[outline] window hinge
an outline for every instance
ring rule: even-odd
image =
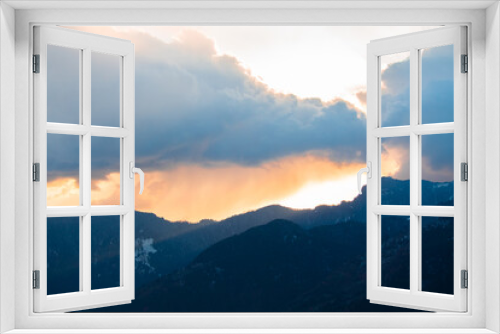
[[[33,286],[32,284],[33,289],[40,289],[40,271],[38,270],[34,270],[33,273],[33,278],[32,276],[33,282]]]
[[[40,73],[40,55],[36,54],[34,54],[33,57],[33,62],[32,66],[33,73]]]
[[[463,289],[467,289],[468,287],[468,271],[466,270],[461,270],[461,288]]]
[[[461,73],[468,73],[468,56],[464,54],[462,55],[461,56]]]
[[[33,171],[33,176],[32,180],[35,182],[39,182],[40,180],[40,164],[38,163],[34,163],[32,173]]]
[[[461,181],[468,181],[468,164],[466,163],[461,163]]]

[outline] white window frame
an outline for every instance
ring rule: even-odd
[[[467,182],[461,180],[461,163],[467,163],[467,73],[462,73],[461,56],[467,54],[466,26],[451,26],[432,29],[425,31],[371,41],[368,46],[367,119],[367,162],[371,169],[371,177],[367,181],[367,295],[370,302],[396,306],[406,306],[417,309],[463,312],[467,310],[467,290],[461,287],[461,270],[467,270]],[[454,117],[453,122],[428,124],[422,124],[422,86],[421,79],[422,67],[421,50],[446,45],[453,45],[453,59]],[[422,220],[424,216],[433,217],[452,217],[454,234],[453,265],[453,294],[449,295],[422,291],[422,239],[421,234]],[[425,135],[453,133],[454,206],[422,206],[422,153],[421,136]],[[383,127],[382,123],[381,90],[381,56],[409,52],[409,125]],[[382,255],[382,219],[384,215],[406,216],[409,220],[409,238],[410,248],[409,269],[409,290],[382,286]],[[405,137],[409,142],[409,205],[385,205],[381,202],[382,158],[382,138]]]
[[[1,297],[0,310],[1,330],[16,329],[15,333],[37,333],[36,329],[61,329],[65,333],[87,328],[92,333],[106,332],[105,329],[127,329],[128,333],[144,333],[146,329],[165,329],[164,332],[181,332],[180,328],[193,329],[187,332],[250,332],[272,333],[296,332],[335,333],[348,328],[350,333],[403,332],[422,333],[491,333],[500,331],[499,262],[500,176],[497,171],[500,160],[499,111],[500,69],[500,13],[497,2],[454,1],[412,2],[407,6],[398,0],[398,9],[389,9],[396,4],[382,1],[358,2],[280,2],[231,4],[214,1],[185,3],[165,2],[163,9],[146,9],[160,5],[145,1],[143,5],[134,2],[135,9],[96,10],[96,6],[121,6],[117,3],[85,1],[73,6],[86,9],[56,9],[62,3],[39,1],[35,3],[11,1],[0,5],[0,68],[3,72],[0,81],[0,146],[0,179],[3,183],[0,192],[1,223],[0,280]],[[34,314],[31,285],[32,255],[32,185],[30,179],[32,148],[32,76],[29,71],[31,62],[32,28],[34,24],[89,25],[202,25],[416,25],[463,24],[468,26],[470,65],[468,107],[468,133],[472,133],[468,142],[470,170],[468,219],[469,223],[468,265],[469,271],[468,313],[402,314],[333,313],[310,314]],[[14,11],[9,5],[36,9]],[[15,169],[15,183],[7,180]],[[6,129],[9,125],[15,128],[15,133]],[[15,203],[9,198],[15,192]],[[485,171],[490,172],[486,183]],[[8,209],[13,203],[15,212]],[[15,73],[10,69],[15,64]],[[129,2],[121,2],[124,7]],[[10,96],[15,94],[15,102]]]
[[[134,72],[135,68],[134,45],[129,41],[77,31],[65,28],[48,26],[34,26],[34,54],[39,55],[39,73],[33,76],[34,90],[34,161],[39,164],[39,181],[33,184],[34,200],[34,254],[33,261],[34,269],[39,271],[39,288],[34,290],[34,312],[71,311],[128,303],[134,298],[135,286],[135,257],[134,253],[135,235],[135,188],[134,179],[129,176],[135,160],[135,85]],[[48,69],[47,48],[48,44],[78,50],[80,59],[80,120],[79,124],[56,123],[47,121],[47,79]],[[47,295],[47,217],[74,217],[79,219],[79,291],[52,295]],[[47,206],[47,134],[79,135],[80,202],[78,206]],[[120,286],[96,290],[91,289],[91,236],[92,216],[112,216],[119,216],[120,221],[119,234],[120,253],[119,268]],[[91,59],[94,52],[116,56],[119,61],[120,93],[119,127],[94,126],[91,120]],[[120,203],[116,205],[91,205],[91,140],[99,137],[115,138],[120,141],[119,147],[120,183]]]

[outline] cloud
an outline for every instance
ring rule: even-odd
[[[303,153],[313,150],[328,150],[332,160],[347,162],[362,162],[365,155],[365,116],[351,105],[341,100],[325,103],[318,99],[300,99],[293,95],[278,94],[251,75],[250,71],[242,66],[235,57],[217,54],[213,41],[200,33],[187,29],[172,42],[166,43],[143,33],[112,33],[117,37],[132,39],[136,46],[136,164],[151,170],[187,163],[208,164],[214,162],[223,162],[254,166],[279,158]],[[110,150],[103,146],[92,147],[103,169],[107,158],[111,164]],[[99,65],[99,60],[93,58],[93,64],[104,78],[107,67],[112,77],[112,68]],[[92,97],[93,104],[107,104],[106,95],[94,93]]]
[[[459,66],[459,64],[454,64],[453,57],[453,46],[449,45],[425,50],[422,57],[422,123],[429,123],[453,122],[454,118],[454,66]]]
[[[47,134],[47,174],[48,180],[52,180],[56,178],[65,177],[78,177],[79,173],[79,162],[80,156],[79,151],[80,141],[79,136],[73,135]]]
[[[382,138],[381,145],[382,152],[381,157],[381,176],[389,176],[396,179],[404,180],[408,180],[410,171],[409,164],[409,154],[410,142],[409,137],[391,137],[389,138]]]
[[[181,35],[176,43],[163,44],[165,61],[139,61],[141,54],[138,49],[137,80],[137,150],[140,162],[147,166],[162,167],[174,163],[202,163],[213,161],[223,161],[249,165],[255,165],[277,158],[317,149],[330,149],[333,158],[342,161],[360,161],[364,155],[365,129],[365,119],[358,111],[341,100],[329,105],[323,103],[318,99],[300,99],[292,95],[277,94],[253,77],[234,57],[217,55],[212,44],[208,43],[206,36],[191,31],[187,36]],[[192,44],[196,44],[200,52],[192,53]],[[154,136],[154,141],[146,139]]]
[[[450,45],[424,50],[422,57],[421,98],[422,124],[448,122],[453,122],[454,105],[453,46]],[[409,125],[409,58],[389,65],[382,74],[383,87],[382,110],[382,122],[383,126]],[[436,181],[453,181],[453,154],[454,146],[452,133],[444,135],[422,135],[422,176],[425,180]],[[385,159],[395,159],[395,155],[401,157],[397,164],[401,167],[400,171],[393,174],[387,174],[399,178],[407,179],[409,171],[408,162],[408,145],[403,145],[402,139],[387,140],[383,150],[393,153],[391,158],[387,154]]]
[[[367,94],[366,90],[361,90],[356,93],[356,97],[361,105],[364,107],[366,113],[366,95]]]
[[[454,178],[454,151],[453,153],[454,145],[454,134],[438,134],[432,135],[423,136],[421,141],[422,145],[422,177],[424,180],[435,181],[452,181]]]
[[[218,53],[212,40],[197,31],[186,29],[168,44],[145,33],[116,31],[111,28],[88,27],[84,30],[132,40],[136,48],[136,162],[149,176],[160,171],[177,171],[187,166],[210,170],[216,166],[239,166],[243,168],[261,168],[275,161],[320,151],[324,157],[338,164],[359,164],[364,162],[366,154],[366,120],[364,114],[345,101],[339,100],[326,103],[318,99],[301,99],[293,95],[276,93],[258,79],[234,57]],[[450,81],[449,71],[438,71],[451,60],[446,50],[436,48],[424,52],[423,86],[431,88],[423,90],[423,107],[433,121],[450,113]],[[384,101],[382,102],[384,125],[406,123],[409,99],[408,78],[408,60],[390,64],[382,74],[384,85]],[[50,181],[60,177],[74,177],[78,175],[78,156],[70,141],[59,140],[49,154],[51,161]],[[103,181],[118,169],[116,165],[118,150],[116,145],[95,145],[95,139],[92,146],[93,187],[98,187],[97,180]],[[438,150],[424,152],[425,166],[437,181],[444,177],[443,158],[451,148],[444,144]],[[113,78],[114,69],[96,58],[93,65],[104,78]],[[105,94],[94,92],[92,104],[113,105]],[[113,120],[114,114],[104,115],[109,108],[103,108],[99,116],[104,120]],[[361,91],[357,97],[361,103],[366,99]],[[49,84],[58,87],[61,83],[49,79]],[[74,101],[64,101],[65,105],[72,105]],[[65,113],[62,108],[53,112]],[[404,177],[400,171],[395,177]]]
[[[454,177],[454,134],[436,134],[422,136],[421,141],[422,163],[422,179],[435,182],[446,182],[453,181]],[[382,176],[388,176],[402,180],[408,180],[410,171],[410,158],[409,154],[410,142],[409,137],[382,138]]]
[[[80,57],[79,50],[52,45],[47,45],[47,118],[48,122],[68,123],[78,124],[80,117],[79,89],[80,83],[79,77]]]
[[[77,179],[70,177],[59,177],[47,183],[47,206],[76,206],[80,205],[80,194],[79,187]]]
[[[80,205],[80,191],[78,181],[78,177],[66,177],[53,177],[47,184],[47,206],[76,206]],[[92,180],[91,189],[91,205],[120,205],[120,173],[112,172],[99,179]]]
[[[453,70],[454,63],[453,58],[453,46],[449,45],[423,50],[422,54],[421,95],[422,123],[426,124],[430,123],[453,122],[454,103],[453,80],[454,79]],[[383,126],[396,126],[409,124],[410,96],[410,66],[409,57],[401,61],[390,64],[382,73],[383,90],[382,91],[382,122]]]
[[[288,157],[268,162],[258,166],[244,166],[232,163],[221,162],[206,166],[195,164],[178,165],[168,170],[155,170],[148,173],[145,180],[145,189],[143,195],[138,195],[139,185],[136,177],[136,210],[153,212],[170,220],[197,222],[202,219],[223,219],[230,216],[284,201],[292,194],[300,192],[306,185],[328,181],[332,182],[341,181],[347,177],[353,177],[362,165],[361,163],[334,163],[323,152],[314,152],[304,155]],[[96,181],[92,190],[92,205],[116,204],[119,197],[120,178],[118,173],[111,173],[104,179]],[[51,199],[51,203],[68,203],[68,194],[76,194],[73,192],[56,193]],[[50,189],[56,189],[62,183],[68,182],[68,179],[57,179],[47,184]],[[336,201],[335,183],[332,184],[330,200]],[[326,195],[317,193],[318,199],[323,201]],[[354,183],[351,188],[356,189]],[[319,201],[317,205],[325,203]]]
[[[395,126],[410,125],[410,95],[409,78],[410,68],[409,59],[408,59],[390,64],[382,73],[381,113],[382,127]]]
[[[121,64],[118,56],[93,52],[91,56],[91,121],[92,125],[120,127],[120,70]]]

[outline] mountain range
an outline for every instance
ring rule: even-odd
[[[184,222],[169,222],[150,213],[136,212],[136,298],[131,304],[92,310],[92,312],[328,312],[402,311],[407,310],[371,304],[366,299],[366,196],[364,187],[363,193],[352,200],[333,206],[320,206],[310,210],[296,210],[274,205],[219,221],[204,220],[196,224]],[[428,291],[450,293],[453,269],[453,224],[441,218],[427,219],[425,227],[426,245],[423,249],[429,260],[423,261],[424,287]],[[384,216],[382,231],[382,285],[405,288],[409,283],[409,225],[397,221],[397,217]],[[116,267],[118,255],[109,250],[100,256],[93,257],[92,276],[106,283],[103,287],[117,285],[116,276],[109,269]],[[453,183],[435,183],[424,181],[422,193],[428,193],[438,205],[453,205]],[[409,182],[384,178],[383,199],[400,201],[409,190]],[[113,245],[119,241],[117,232],[106,221],[113,217],[98,217],[103,226],[92,245]],[[61,242],[51,244],[54,264],[62,264],[69,238],[62,238]],[[62,270],[51,270],[48,278],[57,292],[68,292],[59,278],[72,276]]]

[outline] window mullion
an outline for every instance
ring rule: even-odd
[[[410,290],[413,294],[418,291],[420,284],[420,240],[419,225],[420,219],[413,210],[419,205],[420,186],[419,177],[420,170],[419,165],[419,155],[420,149],[419,136],[414,132],[419,123],[419,83],[420,71],[418,49],[412,48],[410,51],[410,126],[411,130],[410,137],[410,155],[409,159],[410,167],[410,207],[411,211],[410,216]]]
[[[83,291],[90,293],[91,289],[91,217],[90,212],[82,217],[82,228],[80,249],[81,249],[80,275],[82,279]],[[91,204],[91,134],[88,132],[82,136],[81,163],[82,178],[81,179],[82,203],[85,208],[90,208]],[[85,127],[91,127],[91,50],[87,48],[83,50],[82,73],[82,85],[81,89],[82,101],[82,122]]]
[[[83,267],[84,259],[84,232],[85,220],[84,216],[80,216],[79,219],[79,291],[84,291],[84,281],[86,280],[84,277],[84,265]],[[83,185],[84,175],[84,153],[84,136],[80,135],[79,138],[79,150],[80,154],[79,159],[79,181],[80,185],[79,190],[80,194],[79,195],[80,206],[84,206],[84,194],[85,194]],[[83,51],[80,49],[79,70],[79,126],[83,127],[84,122],[83,109],[84,102],[83,99],[83,66],[84,58]]]

